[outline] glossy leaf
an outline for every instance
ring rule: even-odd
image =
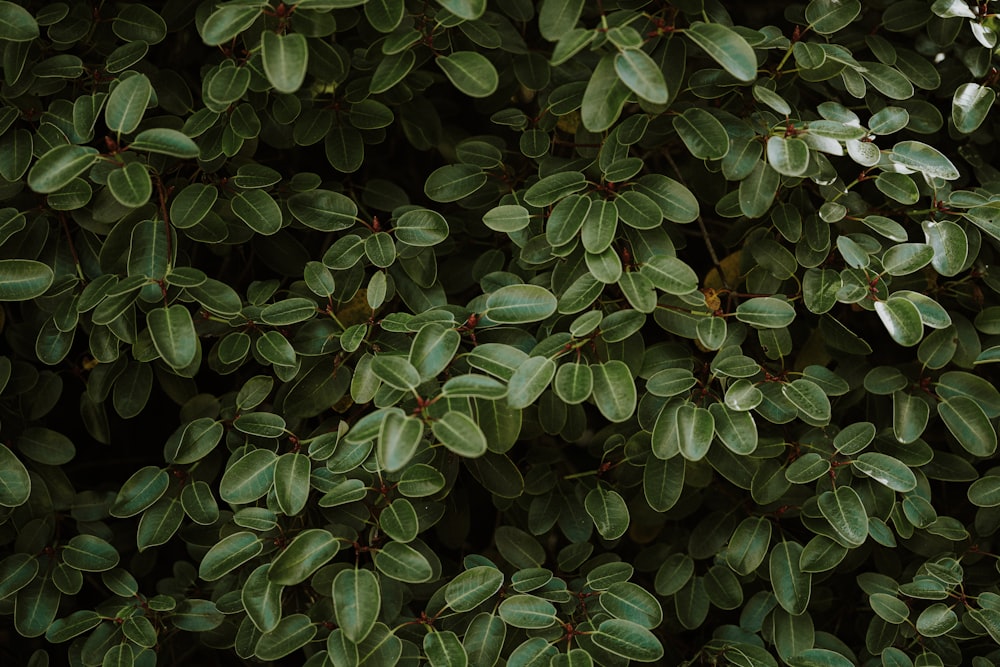
[[[640,97],[654,104],[662,104],[668,101],[668,92],[662,71],[648,54],[639,49],[625,48],[615,55],[614,63],[615,71],[621,81]]]
[[[148,105],[153,94],[153,87],[148,77],[143,74],[136,74],[120,81],[110,93],[105,106],[105,123],[109,129],[119,134],[128,134],[134,132],[144,116]]]
[[[381,607],[381,593],[378,578],[371,570],[350,568],[341,571],[334,579],[333,586],[334,613],[338,624],[347,639],[355,643],[360,643],[371,631],[378,617]]]
[[[65,187],[94,164],[98,158],[97,150],[89,146],[62,145],[53,148],[40,157],[31,168],[28,174],[27,183],[34,191],[44,194],[53,193]]]
[[[278,93],[293,93],[299,89],[305,78],[308,62],[309,51],[306,37],[298,33],[279,34],[266,30],[261,35],[261,53],[264,72],[268,80]]]
[[[856,491],[851,486],[839,486],[833,491],[826,491],[819,495],[817,499],[819,508],[824,517],[828,520],[836,533],[850,546],[860,546],[867,538],[868,517],[861,499]]]
[[[185,368],[195,360],[199,350],[198,341],[190,311],[182,303],[167,307],[151,310],[147,315],[147,322],[154,346],[159,354],[167,364],[176,369]]]
[[[756,58],[752,49],[745,39],[730,28],[719,23],[709,23],[695,22],[686,30],[685,35],[689,38],[727,71],[741,81],[753,81],[757,74]]]
[[[497,71],[487,58],[479,53],[471,51],[456,51],[446,56],[438,56],[434,61],[456,88],[467,95],[477,98],[488,97],[496,91],[499,81]]]
[[[500,590],[504,581],[504,574],[495,568],[487,566],[477,566],[464,571],[454,578],[447,586],[445,590],[445,599],[447,603],[454,611],[461,612],[471,611],[490,598]]]

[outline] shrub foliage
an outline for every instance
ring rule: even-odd
[[[0,354],[0,613],[7,624],[4,663],[79,666],[274,663],[329,667],[621,666],[638,663],[800,667],[986,665],[1000,662],[1000,578],[993,541],[1000,525],[1000,468],[994,468],[1000,400],[993,363],[1000,361],[1000,176],[996,136],[996,3],[959,0],[814,0],[799,4],[672,0],[299,0],[172,0],[138,3],[0,1]]]

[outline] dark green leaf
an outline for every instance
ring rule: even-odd
[[[756,79],[757,73],[756,57],[751,47],[742,36],[730,28],[719,23],[709,23],[695,22],[685,31],[685,35],[689,38],[727,71],[739,80],[748,82]]]
[[[137,128],[142,120],[153,93],[153,87],[149,79],[143,74],[136,74],[120,81],[109,96],[105,108],[105,123],[109,129],[119,134],[129,134]]]
[[[306,37],[298,33],[279,34],[266,30],[261,35],[261,51],[263,68],[268,80],[278,93],[293,93],[301,87],[307,70],[309,50]]]
[[[471,97],[488,97],[496,91],[499,81],[497,71],[487,58],[481,54],[473,51],[456,51],[446,56],[438,56],[434,61],[453,84],[462,92]]]
[[[62,145],[51,149],[39,158],[28,173],[27,185],[37,192],[44,194],[53,193],[65,187],[77,177],[91,167],[98,160],[98,150],[88,146]]]
[[[2,1],[0,5],[0,39],[12,42],[29,42],[39,37],[39,27],[37,21],[24,7],[12,2]]]
[[[381,608],[381,594],[378,578],[371,570],[350,568],[341,571],[333,581],[334,612],[338,623],[346,638],[355,643],[360,643],[371,631],[375,624]]]

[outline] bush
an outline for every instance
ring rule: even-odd
[[[205,665],[615,667],[636,663],[806,667],[1000,664],[1000,575],[994,538],[1000,525],[1000,467],[994,467],[1000,400],[993,363],[1000,360],[1000,175],[996,136],[995,3],[958,0],[812,0],[805,4],[640,0],[371,0],[94,2],[0,2],[3,83],[0,89],[0,440],[0,593],[5,665]]]

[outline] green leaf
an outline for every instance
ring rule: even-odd
[[[311,463],[309,457],[295,452],[288,452],[278,457],[274,467],[274,490],[277,503],[282,512],[288,516],[298,515],[304,508],[308,499],[310,488],[309,480],[311,469]]]
[[[138,550],[141,552],[148,548],[161,545],[169,541],[179,528],[184,517],[183,507],[177,498],[162,497],[144,512],[139,522],[136,539]]]
[[[804,176],[808,169],[810,158],[809,148],[805,141],[794,137],[786,138],[779,135],[767,137],[766,152],[768,162],[773,169],[780,174],[795,177]]]
[[[554,361],[545,357],[535,356],[527,359],[517,367],[508,384],[508,395],[507,402],[510,408],[524,408],[534,403],[551,382],[556,372],[556,365]]]
[[[888,331],[892,339],[901,345],[909,347],[919,343],[923,335],[923,325],[917,306],[903,297],[891,296],[884,301],[876,301],[874,305],[876,313]]]
[[[357,206],[351,199],[342,194],[328,190],[319,189],[293,194],[287,201],[289,210],[295,218],[308,227],[325,232],[339,231],[348,229],[355,224],[358,211]]]
[[[416,388],[421,382],[419,371],[408,361],[399,355],[387,354],[379,354],[372,361],[371,368],[375,375],[389,386],[402,391],[409,391]]]
[[[449,227],[445,218],[439,213],[426,209],[413,209],[403,213],[395,222],[395,235],[398,240],[413,246],[422,247],[428,247],[436,245],[442,242],[448,237]]]
[[[282,619],[273,630],[261,636],[254,649],[254,655],[258,658],[265,661],[277,660],[290,654],[309,643],[318,631],[317,624],[310,618],[304,614],[293,614]]]
[[[964,396],[954,396],[937,403],[938,412],[948,429],[964,449],[975,456],[984,457],[992,456],[995,452],[997,447],[997,435],[992,423],[977,401]]]
[[[861,13],[861,3],[857,0],[849,0],[842,2],[835,0],[812,0],[806,7],[805,15],[810,27],[818,33],[823,35],[835,33],[849,25]]]
[[[527,629],[541,629],[549,627],[557,623],[556,608],[548,601],[536,596],[524,594],[510,596],[503,600],[498,607],[498,614],[507,624],[513,627]]]
[[[54,272],[48,265],[38,261],[26,259],[0,259],[0,301],[4,302],[23,301],[31,300],[44,294],[54,282]]]
[[[772,526],[771,521],[764,517],[746,517],[737,527],[730,537],[728,546],[725,551],[726,564],[738,574],[747,575],[757,569],[767,556],[772,532]]]
[[[428,380],[438,375],[452,362],[461,342],[461,335],[456,331],[438,324],[433,323],[422,327],[413,340],[409,355],[409,362],[417,370],[421,380]]]
[[[214,544],[205,555],[199,566],[199,577],[207,581],[214,581],[231,572],[257,555],[263,550],[263,541],[254,533],[247,531],[240,531],[226,536]]]
[[[754,297],[743,302],[736,308],[736,319],[757,328],[779,328],[788,326],[795,319],[795,310],[793,305],[787,301],[774,297]]]
[[[1000,506],[1000,476],[994,475],[987,475],[972,483],[967,490],[967,495],[970,502],[975,505],[981,507],[993,507]]]
[[[757,65],[754,51],[742,36],[730,28],[718,23],[709,23],[695,22],[683,33],[727,71],[739,80],[749,82],[757,78]]]
[[[468,655],[461,641],[453,631],[445,630],[443,631],[433,631],[425,635],[423,641],[423,649],[431,667],[466,667],[469,663]]]
[[[110,514],[115,517],[124,518],[138,514],[152,505],[165,493],[169,485],[169,475],[165,470],[156,466],[146,466],[138,470],[129,477],[118,492],[109,510]],[[4,449],[0,449],[0,470],[7,470],[16,471],[16,465],[17,459],[7,461]]]
[[[45,639],[52,643],[59,643],[67,641],[84,633],[100,625],[103,620],[99,614],[92,610],[78,610],[65,617],[55,620],[45,632]]]
[[[606,52],[601,58],[592,73],[584,92],[581,109],[581,117],[584,127],[591,132],[601,132],[610,128],[619,117],[630,94],[630,90],[618,76],[615,69],[615,55]],[[554,2],[562,4],[582,4],[582,0],[547,0],[547,2]]]
[[[468,612],[474,609],[497,593],[503,585],[504,579],[503,573],[494,567],[488,566],[476,566],[465,571],[456,576],[445,588],[445,600],[450,608],[457,612]]]
[[[129,146],[130,150],[136,150],[161,154],[184,159],[196,158],[199,154],[199,148],[193,140],[177,130],[168,128],[149,128],[137,134]],[[200,187],[196,190],[207,189],[216,192],[215,188],[198,184],[194,184]]]
[[[253,502],[266,494],[273,485],[273,470],[277,457],[271,450],[257,449],[249,452],[228,466],[220,482],[219,493],[223,501],[234,504],[244,504]]]
[[[750,174],[740,182],[738,192],[740,211],[749,218],[759,218],[766,214],[775,198],[780,182],[780,175],[768,163],[757,160]]]
[[[149,201],[152,194],[152,182],[146,166],[140,162],[132,162],[119,169],[115,169],[108,174],[107,185],[110,192],[119,203],[129,208],[136,208]]]
[[[565,171],[549,175],[544,177],[529,187],[524,193],[523,197],[526,203],[532,206],[541,207],[548,206],[569,195],[587,187],[587,180],[583,173],[576,171]]]
[[[675,439],[677,449],[684,458],[690,461],[699,461],[706,455],[710,447],[715,430],[715,424],[714,417],[708,409],[697,407],[689,402],[685,402],[676,411],[673,431],[669,437]]]
[[[753,417],[746,411],[736,411],[724,403],[714,403],[709,406],[709,411],[712,415],[715,422],[716,435],[723,444],[733,452],[739,455],[749,454],[756,450],[758,443],[758,433],[756,424]]]
[[[525,228],[530,224],[530,218],[528,210],[522,206],[515,204],[496,206],[483,215],[483,223],[492,230],[506,233],[515,232]]]
[[[601,594],[599,600],[600,604],[608,613],[617,618],[631,621],[651,630],[659,626],[663,619],[662,609],[656,597],[638,585],[628,581],[621,581],[610,584]]]
[[[629,515],[628,508],[623,498],[614,490],[606,490],[603,485],[599,485],[587,493],[584,504],[587,513],[593,520],[598,531],[604,539],[612,540],[620,538],[629,528]]]
[[[267,573],[271,565],[267,563],[258,567],[252,571],[243,585],[241,592],[241,600],[248,616],[260,632],[268,632],[273,630],[281,619],[282,612],[281,603],[281,595],[284,587],[268,580]]]
[[[787,664],[791,667],[851,667],[856,663],[839,652],[822,648],[810,648],[787,659]]]
[[[23,464],[6,445],[0,443],[0,506],[7,507],[16,507],[23,504],[28,500],[31,490],[31,481],[26,468]]]
[[[481,98],[490,96],[497,90],[499,79],[497,71],[490,61],[480,53],[472,51],[455,51],[449,55],[436,57],[435,62],[456,88],[470,97]]]
[[[379,431],[377,453],[383,469],[390,472],[402,469],[412,458],[423,437],[424,427],[421,421],[411,416],[407,416],[397,411],[389,412],[384,418]]]
[[[538,16],[538,30],[544,38],[551,42],[559,40],[570,30],[575,28],[580,17],[586,0],[541,0]]]
[[[592,365],[593,377],[593,396],[599,410],[611,422],[622,422],[630,418],[635,409],[637,401],[637,395],[631,371],[624,362],[617,360],[613,360]]]
[[[575,239],[583,226],[591,205],[591,200],[585,196],[571,194],[559,201],[552,210],[546,222],[546,239],[551,246],[556,247],[566,245]]]
[[[949,606],[943,603],[935,603],[924,609],[917,618],[915,625],[917,632],[926,637],[935,637],[942,636],[956,627],[959,623],[958,615]]]
[[[27,638],[39,637],[45,633],[54,620],[57,613],[61,597],[60,591],[56,588],[51,579],[43,577],[36,579],[16,593],[13,606],[14,620],[14,627],[18,634]]]
[[[197,525],[210,525],[216,522],[220,515],[219,509],[211,488],[206,482],[199,480],[184,486],[181,492],[181,503],[185,512]]]
[[[638,624],[628,620],[613,618],[602,621],[591,637],[596,645],[616,655],[639,662],[657,662],[663,657],[664,651],[660,642],[652,632]]]
[[[456,201],[474,193],[487,183],[488,176],[479,166],[468,164],[453,164],[441,167],[430,173],[425,182],[424,191],[427,196],[434,201],[444,203]]]
[[[969,250],[969,242],[965,231],[957,224],[951,221],[942,220],[940,221],[925,221],[921,223],[927,243],[933,250],[932,265],[937,272],[944,276],[956,276],[965,265]]]
[[[852,487],[840,485],[833,491],[826,491],[819,495],[817,499],[820,511],[829,522],[839,537],[850,546],[854,547],[862,545],[868,537],[868,517],[861,499],[857,492]]]
[[[359,643],[366,638],[373,628],[381,609],[381,592],[378,579],[372,571],[367,569],[349,568],[341,571],[334,579],[332,588],[334,613],[338,624],[347,639],[355,643]]]
[[[626,48],[617,53],[614,58],[615,71],[622,82],[640,97],[653,104],[664,104],[669,100],[669,95],[662,71],[652,58],[646,53],[640,49]]]
[[[895,276],[906,275],[919,270],[932,261],[935,253],[934,249],[931,245],[923,243],[901,243],[891,246],[884,254],[882,260],[885,271],[889,274]]]
[[[276,201],[264,190],[254,189],[244,191],[235,195],[230,202],[233,213],[249,227],[258,233],[265,235],[275,234],[282,227],[282,212]]]
[[[721,159],[729,152],[730,140],[725,128],[711,113],[699,107],[692,107],[673,118],[673,126],[692,155],[700,159]]]
[[[888,155],[892,161],[914,170],[922,172],[929,176],[950,180],[955,180],[960,176],[959,171],[951,161],[937,149],[918,141],[910,140],[897,143]]]
[[[147,322],[154,346],[162,359],[173,368],[181,369],[190,365],[198,355],[199,343],[190,312],[184,304],[176,304],[172,306],[153,309],[147,313]]]
[[[790,614],[797,615],[804,613],[808,605],[811,594],[812,575],[801,570],[799,563],[803,548],[800,544],[784,540],[773,547],[769,559],[769,574],[775,597],[781,607]]]
[[[459,455],[466,458],[473,458],[483,455],[487,450],[487,441],[478,424],[464,413],[453,411],[447,413],[432,423],[432,430],[435,436],[446,448]]]
[[[896,491],[903,492],[911,491],[916,488],[917,480],[911,469],[901,461],[891,456],[876,452],[868,452],[860,455],[852,462],[855,470]]]
[[[967,134],[974,132],[981,125],[988,115],[996,98],[996,93],[992,88],[971,82],[961,84],[955,91],[952,100],[952,120],[957,130],[962,133]]]
[[[375,567],[388,577],[406,583],[421,583],[430,580],[435,573],[432,566],[425,556],[412,546],[391,540],[375,553],[374,559]]]
[[[53,193],[70,184],[73,180],[91,167],[98,160],[98,151],[90,146],[61,145],[53,148],[40,157],[28,173],[27,183],[32,190],[44,194]]]
[[[105,107],[105,122],[109,130],[113,131],[119,134],[129,134],[137,128],[142,120],[153,93],[153,88],[149,79],[143,74],[136,74],[120,81],[110,94]]]
[[[663,255],[656,255],[643,264],[641,271],[656,288],[673,295],[685,295],[697,290],[699,281],[698,276],[690,266],[679,258]]]
[[[304,80],[308,63],[309,50],[306,38],[302,33],[277,34],[266,29],[261,35],[261,50],[263,69],[268,80],[277,92],[289,94],[298,91]]]
[[[89,572],[103,572],[116,567],[119,561],[119,554],[113,546],[101,538],[91,535],[84,534],[72,537],[66,544],[62,551],[63,560],[72,567],[79,570]]]
[[[782,385],[782,393],[799,411],[809,424],[815,422],[815,426],[828,423],[831,417],[831,407],[829,399],[820,386],[810,380],[802,378],[787,384]]]
[[[436,0],[439,4],[453,14],[467,21],[474,21],[480,18],[486,10],[487,4],[486,0]]]
[[[920,194],[916,184],[912,178],[907,174],[891,172],[884,172],[877,175],[875,182],[876,186],[882,193],[900,203],[905,204],[914,204],[919,200]]]
[[[295,585],[304,581],[325,564],[339,551],[340,542],[332,533],[324,529],[306,529],[296,535],[288,545],[275,557],[267,574],[269,581],[282,585]]]
[[[200,28],[201,38],[207,46],[218,46],[230,41],[242,32],[248,29],[261,14],[262,5],[255,5],[231,4],[227,3],[209,15]]]
[[[579,404],[586,400],[591,394],[594,384],[593,372],[589,364],[581,363],[567,363],[559,366],[552,388],[562,401],[569,405]]]
[[[898,70],[882,63],[874,62],[862,62],[863,69],[860,73],[874,88],[891,99],[900,100],[906,100],[912,97],[914,92],[913,86],[909,79]]]
[[[494,322],[505,324],[521,324],[542,320],[555,313],[557,306],[557,299],[551,292],[540,286],[527,284],[507,285],[489,294],[483,314]]]
[[[922,398],[896,390],[893,394],[893,429],[896,439],[903,444],[908,444],[917,440],[923,432],[928,422],[930,408]]]
[[[0,40],[12,42],[29,42],[39,37],[39,26],[34,17],[23,7],[12,2],[4,1],[0,3]]]
[[[878,616],[889,623],[898,624],[905,622],[909,615],[909,609],[906,603],[894,595],[886,593],[874,593],[869,596],[869,604]]]
[[[123,6],[113,21],[112,28],[115,34],[128,42],[136,42],[141,41],[147,44],[157,44],[165,38],[168,30],[165,20],[152,8],[137,4]]]
[[[186,186],[174,197],[170,207],[170,219],[175,227],[184,228],[193,227],[203,220],[217,200],[218,190],[215,186],[198,183],[193,183]],[[137,135],[137,139],[146,132]],[[238,308],[235,312],[239,312]]]

